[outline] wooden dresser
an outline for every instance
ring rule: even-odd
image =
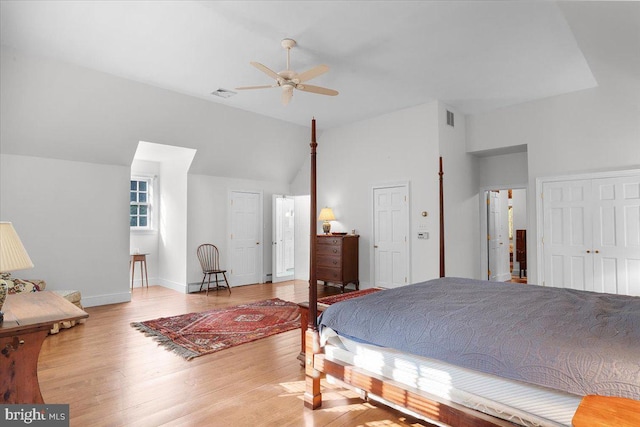
[[[346,285],[353,282],[357,291],[359,289],[358,268],[358,255],[359,235],[317,235],[317,280],[335,284],[342,286],[343,293]]]

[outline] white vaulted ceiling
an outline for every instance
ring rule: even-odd
[[[311,116],[321,117],[324,129],[438,99],[470,114],[592,87],[597,84],[581,46],[570,26],[565,12],[557,2],[311,1],[3,1],[1,5],[1,38],[3,44],[19,50],[56,59],[293,123],[307,126]],[[280,45],[281,38],[297,39],[298,45],[291,51],[291,67],[299,73],[323,62],[332,70],[309,83],[338,90],[340,94],[335,98],[296,91],[290,106],[281,106],[279,89],[244,91],[227,100],[209,95],[218,88],[233,89],[238,86],[270,84],[270,79],[250,65],[249,61],[257,61],[277,71],[285,69],[285,52]]]

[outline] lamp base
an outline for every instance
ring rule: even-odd
[[[322,226],[325,234],[330,234],[331,225],[329,221],[325,221]]]

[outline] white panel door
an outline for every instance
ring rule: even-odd
[[[592,197],[594,205],[594,211],[592,256],[594,261],[594,291],[601,292],[632,295],[640,296],[640,176],[624,177],[594,179],[592,185]]]
[[[549,182],[543,184],[544,244],[544,285],[549,286],[560,287],[584,290],[593,290],[593,260],[591,254],[592,245],[591,226],[592,221],[590,196],[591,186],[590,180],[577,180],[575,181]]]
[[[508,216],[508,191],[487,191],[487,204],[488,234],[487,238],[488,244],[489,266],[488,279],[491,281],[506,281],[511,279],[511,275],[509,261]]]
[[[295,206],[293,196],[279,195],[273,195],[272,199],[273,203],[272,255],[272,282],[275,283],[294,279],[295,238],[295,229],[294,216]]]
[[[231,284],[235,286],[262,282],[262,261],[263,257],[262,232],[262,193],[231,191],[230,196],[230,250],[231,254],[230,277]]]
[[[543,196],[544,234],[543,239],[544,285],[600,292],[640,296],[640,174],[543,183]]]
[[[399,186],[379,188],[373,188],[374,230],[373,242],[374,246],[374,286],[393,288],[408,284],[408,232],[409,228],[407,186]]]

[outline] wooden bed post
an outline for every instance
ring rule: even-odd
[[[317,290],[316,267],[316,242],[317,238],[316,217],[317,213],[316,170],[316,151],[317,147],[316,136],[316,126],[315,119],[313,117],[311,127],[311,158],[310,163],[311,167],[310,178],[310,264],[309,279],[309,306],[308,325],[305,338],[305,363],[306,385],[304,397],[304,403],[306,407],[313,409],[320,407],[322,403],[322,399],[320,391],[320,372],[314,368],[314,355],[320,352],[320,345],[319,334],[317,326]]]
[[[444,176],[443,167],[443,159],[441,156],[439,159],[439,193],[440,215],[440,278],[445,277],[445,239],[444,216],[444,201],[443,174]]]

